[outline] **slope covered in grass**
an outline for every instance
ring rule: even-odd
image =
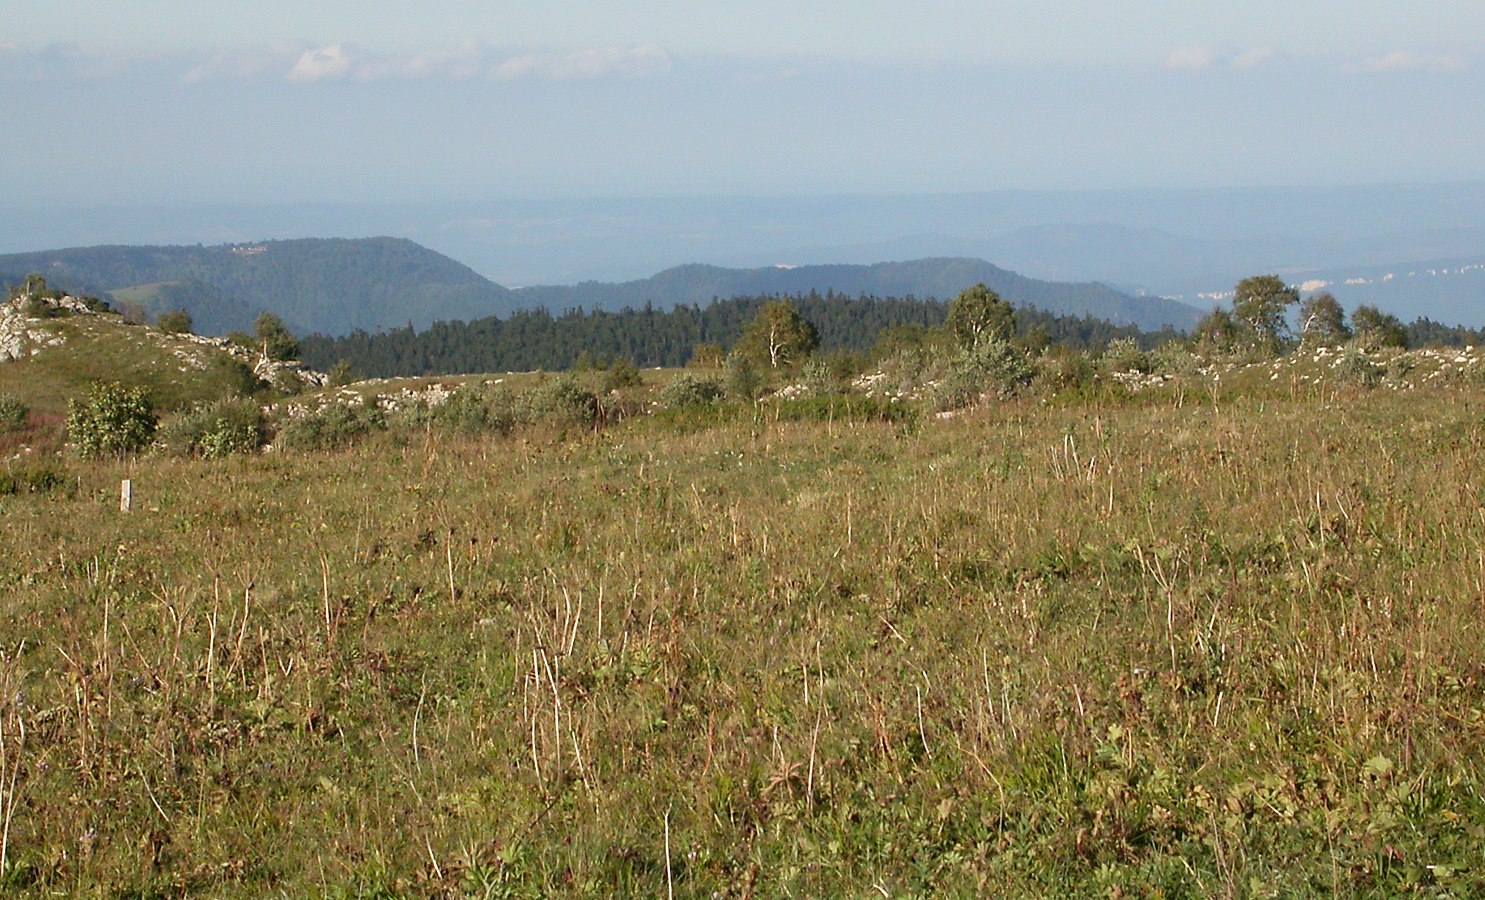
[[[114,381],[147,389],[159,409],[172,410],[238,393],[253,385],[251,368],[220,343],[188,335],[166,334],[151,328],[126,324],[119,315],[81,312],[26,320],[19,318],[19,301],[8,303],[6,321],[25,333],[21,359],[0,361],[0,395],[15,396],[43,414],[62,414],[68,400],[84,395],[92,382]]]
[[[1485,891],[1485,620],[1480,615],[1484,431],[1479,390],[1458,379],[1397,392],[1258,377],[1249,391],[1156,390],[1069,405],[1025,398],[919,424],[784,421],[760,412],[682,431],[651,416],[604,430],[465,439],[436,431],[388,432],[340,453],[251,456],[213,463],[146,456],[132,465],[137,511],[117,512],[119,464],[77,464],[75,493],[7,498],[0,524],[0,727],[13,805],[5,887],[15,892],[523,896],[717,896],[1382,895]]]

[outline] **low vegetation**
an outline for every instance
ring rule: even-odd
[[[230,434],[259,404],[187,407],[164,420],[161,443],[192,451],[116,457],[15,451],[0,488],[0,792],[0,889],[20,895],[645,896],[1472,896],[1485,892],[1485,669],[1482,356],[1475,352],[1308,344],[1276,357],[1264,346],[1115,346],[1102,356],[1037,349],[1026,333],[970,329],[961,341],[898,343],[857,372],[822,359],[788,372],[749,363],[753,390],[733,391],[739,359],[607,388],[608,371],[344,387],[276,402],[272,452],[209,454],[205,434]],[[132,511],[119,511],[120,479],[133,483]]]

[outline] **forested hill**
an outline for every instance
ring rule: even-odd
[[[338,338],[315,335],[301,341],[302,358],[313,368],[327,369],[342,359],[363,375],[373,377],[568,369],[584,356],[600,362],[624,358],[640,366],[679,366],[685,364],[698,344],[714,344],[730,349],[748,323],[773,296],[731,298],[704,306],[690,304],[663,311],[652,307],[614,312],[573,310],[556,317],[543,310],[519,312],[504,320],[494,317],[471,322],[439,323],[422,332],[407,327],[377,334],[361,332]],[[935,327],[945,320],[948,305],[940,301],[901,300],[812,293],[791,299],[802,315],[818,329],[822,351],[871,348],[889,329],[901,326]],[[1150,333],[1088,317],[1059,316],[1025,307],[1016,310],[1019,331],[1042,328],[1053,342],[1075,347],[1100,347],[1116,337],[1133,337],[1148,345],[1174,336],[1174,332]]]
[[[297,333],[320,332],[335,334],[408,323],[424,327],[436,321],[510,314],[515,308],[510,292],[454,260],[405,239],[382,237],[363,239],[307,239],[210,246],[99,246],[0,256],[0,272],[38,273],[64,286],[78,286],[116,300],[137,303],[151,314],[178,307],[191,313],[198,331],[218,334],[241,327],[261,310],[276,313]]]
[[[704,265],[687,265],[669,269],[647,279],[616,284],[587,282],[572,286],[538,286],[514,290],[519,305],[529,308],[611,310],[652,305],[662,308],[683,304],[705,303],[716,298],[762,295],[798,296],[812,291],[883,297],[911,297],[948,301],[967,288],[982,282],[1016,306],[1027,306],[1062,315],[1089,316],[1153,331],[1167,325],[1183,330],[1192,328],[1203,312],[1179,302],[1154,297],[1136,297],[1095,282],[1050,282],[1027,278],[976,258],[932,258],[901,262],[887,262],[870,265],[826,265],[733,269]]]
[[[937,258],[875,264],[729,269],[706,265],[683,265],[639,281],[506,289],[450,258],[405,239],[383,237],[362,239],[307,239],[210,246],[99,246],[0,256],[0,273],[13,273],[12,284],[34,271],[57,286],[137,306],[152,316],[171,309],[185,309],[200,333],[217,334],[246,329],[263,310],[277,315],[295,332],[334,335],[401,327],[427,328],[437,321],[466,321],[539,308],[561,313],[570,310],[668,309],[734,297],[803,295],[812,292],[948,301],[976,283],[985,283],[1011,303],[1065,315],[1090,316],[1153,331],[1167,324],[1186,331],[1199,319],[1199,310],[1170,300],[1127,295],[1098,282],[1060,283],[1027,278],[974,258]]]

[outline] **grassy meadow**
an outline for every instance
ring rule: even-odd
[[[528,428],[504,437],[393,429],[332,452],[274,452],[209,461],[150,454],[129,462],[67,460],[65,488],[0,497],[0,798],[5,860],[0,889],[23,896],[990,896],[1473,896],[1485,887],[1485,393],[1460,378],[1400,391],[1319,385],[1297,376],[1238,375],[1057,403],[1026,396],[947,417],[868,422],[848,411],[794,422],[763,405],[730,415],[634,418],[600,430]],[[119,511],[120,479],[133,481],[133,511]]]

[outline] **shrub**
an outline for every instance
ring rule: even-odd
[[[86,399],[69,401],[66,429],[68,442],[85,456],[94,457],[109,455],[121,456],[141,450],[149,444],[157,428],[158,420],[147,392],[142,387],[127,388],[117,383],[106,382],[94,385]]]
[[[299,370],[295,367],[287,365],[272,367],[268,375],[267,384],[273,393],[282,397],[290,397],[303,393],[308,386],[304,379],[300,377]]]
[[[726,359],[724,374],[726,395],[735,399],[750,402],[756,401],[761,395],[763,388],[763,379],[753,362],[748,356],[734,353]]]
[[[1168,375],[1194,374],[1200,366],[1200,360],[1182,341],[1172,340],[1161,344],[1149,353],[1152,371]]]
[[[270,360],[285,361],[297,358],[299,353],[299,344],[279,317],[271,313],[263,312],[254,322],[254,347]]]
[[[621,358],[614,361],[607,373],[603,383],[603,389],[607,392],[630,387],[637,387],[643,384],[643,379],[639,370],[630,360]]]
[[[251,367],[235,357],[224,353],[212,355],[209,359],[203,380],[211,381],[221,386],[221,396],[240,397],[254,396],[269,386],[255,375]]]
[[[956,409],[971,405],[987,394],[1009,397],[1029,383],[1036,369],[1024,353],[1007,340],[991,338],[981,341],[976,347],[961,351],[954,359],[947,374],[937,387],[935,393],[936,407],[941,410]]]
[[[722,398],[724,392],[720,383],[714,378],[698,376],[685,371],[660,392],[660,402],[664,407],[672,409],[713,403]]]
[[[178,453],[213,459],[237,453],[253,453],[267,443],[268,435],[266,420],[257,404],[250,400],[235,399],[220,401],[188,412],[168,423],[164,430],[166,445]]]
[[[30,411],[29,406],[18,398],[8,394],[0,396],[0,433],[11,433],[23,430],[26,426]]]
[[[189,313],[183,310],[173,310],[160,315],[157,324],[160,331],[173,334],[188,334],[192,332],[193,322]]]
[[[1119,338],[1110,342],[1102,357],[1106,371],[1113,373],[1135,372],[1146,373],[1151,372],[1152,364],[1148,354],[1141,350],[1133,338]]]
[[[578,424],[591,425],[597,420],[599,413],[599,404],[595,394],[582,388],[573,377],[565,375],[542,383],[522,393],[516,400],[516,419],[527,423],[546,422],[557,424]]]
[[[1347,347],[1336,369],[1337,373],[1345,380],[1366,387],[1374,386],[1382,382],[1385,372],[1384,367],[1370,358],[1362,347],[1352,344]]]
[[[1410,355],[1399,353],[1391,358],[1387,363],[1385,373],[1386,379],[1395,382],[1405,382],[1417,365],[1417,359]]]
[[[824,360],[813,358],[805,363],[800,372],[800,382],[808,396],[827,397],[844,393],[845,380],[838,376],[830,364]]]
[[[27,296],[22,305],[22,313],[29,318],[49,318],[60,317],[66,313],[65,309],[52,303],[43,295],[34,294]]]
[[[516,423],[516,402],[511,392],[502,386],[490,387],[475,385],[461,385],[441,405],[427,409],[427,421],[436,426],[467,434],[491,433],[508,434]]]
[[[720,369],[725,365],[726,355],[720,344],[710,343],[695,344],[686,368],[697,368]]]
[[[0,496],[39,493],[48,493],[66,485],[69,481],[65,472],[49,464],[41,463],[21,466],[0,471]]]
[[[359,381],[360,377],[349,361],[340,358],[332,366],[327,374],[327,384],[331,387],[341,387]]]
[[[909,346],[892,352],[881,359],[878,368],[885,377],[886,383],[899,393],[914,392],[921,385],[934,362],[935,350],[926,346]]]
[[[327,450],[347,445],[373,432],[386,429],[385,417],[374,403],[364,402],[355,406],[336,403],[314,412],[291,419],[280,428],[278,439],[278,445],[290,450]]]
[[[1039,388],[1049,393],[1056,393],[1081,390],[1093,384],[1097,373],[1097,368],[1085,352],[1078,351],[1050,353],[1040,358],[1035,379]]]

